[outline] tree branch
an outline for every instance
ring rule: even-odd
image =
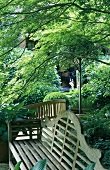
[[[61,6],[62,7],[67,6],[71,7],[72,6],[78,7],[77,8],[88,13],[88,11],[91,12],[89,11],[94,11],[100,13],[110,14],[110,11],[100,10],[102,9],[90,8],[86,8],[82,7],[79,5],[74,2],[76,1],[72,2],[66,3],[61,3],[51,4],[43,6],[37,10],[36,11],[22,12],[7,12],[3,13],[4,15],[8,14],[12,14],[10,15],[15,14],[21,15],[24,14],[30,14],[37,13],[41,11],[50,9]]]
[[[110,23],[103,21],[105,22],[99,21],[97,21],[93,20],[95,21],[89,20],[90,21],[84,20],[80,20],[72,19],[72,17],[68,17],[66,18],[67,17],[61,19],[65,19],[65,18],[75,22],[84,23],[88,24],[86,23],[94,24],[105,24],[110,25]]]
[[[5,5],[1,7],[0,6],[0,10],[1,10],[6,7],[15,0],[12,0],[10,1]]]
[[[14,90],[14,94],[15,92],[14,96],[10,97],[12,98],[16,96],[16,92],[20,92],[20,96],[23,92],[23,90],[25,90],[27,86],[30,82],[31,81],[32,81],[34,77],[37,70],[38,70],[38,76],[39,74],[39,69],[45,65],[45,63],[46,63],[55,57],[56,56],[52,57],[54,56],[50,57],[46,59],[40,64],[35,68],[34,69],[34,70],[31,74],[30,76],[22,86],[20,89],[16,90]],[[13,94],[13,91],[9,94],[2,95],[4,96],[5,96],[5,97]],[[38,79],[37,78],[37,80],[38,80]],[[18,95],[19,95],[19,94],[18,93]]]
[[[110,34],[108,34],[106,35],[102,38],[98,40],[94,41],[94,43],[100,42],[101,41],[110,36]]]
[[[24,39],[19,43],[17,44],[13,47],[4,53],[0,55],[0,57],[1,57],[7,54],[12,51],[12,50],[20,45],[25,39]]]
[[[108,63],[105,61],[103,61],[99,59],[90,57],[87,57],[83,59],[88,59],[100,62],[107,65],[110,65],[110,63]],[[73,53],[72,52],[64,51],[62,52],[64,53],[60,52],[56,55],[61,55],[66,54],[70,55],[68,54],[73,55]],[[78,58],[74,57],[75,60]]]
[[[94,8],[86,8],[82,7],[75,3],[73,3],[71,4],[75,6],[81,10],[85,11],[86,13],[86,10],[88,14],[88,11],[94,11],[100,13],[110,14],[110,11],[107,11]]]
[[[93,58],[87,58],[89,59],[100,62],[101,63],[108,65],[110,65],[110,63],[108,63],[99,59]]]

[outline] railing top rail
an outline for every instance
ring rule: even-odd
[[[66,103],[66,100],[64,99],[54,99],[56,100],[51,100],[43,102],[41,102],[37,103],[24,106],[26,108],[31,109],[35,109],[39,106],[43,106],[49,104],[63,103]]]

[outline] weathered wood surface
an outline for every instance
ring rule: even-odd
[[[51,121],[46,122],[47,129],[44,128],[43,130],[44,132],[42,133],[43,139],[44,142],[45,140],[45,145],[47,146],[48,150],[51,150],[52,155],[54,155],[57,160],[58,161],[59,161],[65,170],[72,170],[79,169],[77,170],[83,169],[89,164],[92,162],[95,162],[96,164],[94,170],[104,170],[99,160],[101,156],[101,152],[97,149],[94,149],[89,146],[86,142],[84,135],[80,132],[82,132],[81,127],[79,120],[79,119],[73,112],[69,111],[65,111],[58,117],[50,122]],[[54,123],[54,127],[51,129],[50,128]],[[48,139],[47,137],[48,135]]]
[[[43,120],[41,122],[42,132],[41,139],[36,136],[37,139],[19,140],[12,140],[13,138],[13,134],[11,130],[10,129],[12,129],[10,125],[9,126],[10,136],[9,139],[10,156],[9,165],[11,170],[13,170],[13,167],[17,161],[22,160],[23,162],[21,165],[21,169],[24,170],[29,170],[38,160],[46,158],[47,160],[47,170],[82,170],[89,164],[93,162],[97,163],[96,164],[94,170],[105,170],[102,166],[99,160],[101,156],[101,152],[97,149],[94,149],[88,146],[85,140],[84,136],[81,132],[81,128],[78,117],[72,112],[70,111],[62,111],[57,116],[57,117],[47,121]],[[36,130],[31,127],[31,130]]]
[[[50,101],[49,101],[37,103],[36,104],[32,104],[25,106],[27,108],[31,110],[35,110],[35,114],[38,119],[45,119],[45,117],[51,118],[56,117],[59,113],[60,112],[66,110],[66,100],[64,99],[58,99]]]

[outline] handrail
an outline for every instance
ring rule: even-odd
[[[47,116],[50,120],[50,118],[53,118],[57,116],[59,112],[67,110],[66,109],[66,100],[64,99],[58,99],[54,100],[43,102],[32,104],[24,106],[24,107],[29,109],[30,110],[35,110],[35,116],[39,119],[45,119]]]

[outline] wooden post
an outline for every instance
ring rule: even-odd
[[[51,116],[56,117],[57,116],[56,109],[57,103],[55,103],[57,102],[53,103],[53,115]]]
[[[11,141],[12,143],[12,129],[11,122],[9,122],[8,125],[8,141],[9,155],[9,165],[12,160],[12,154],[10,150],[10,145],[9,147],[10,143]]]
[[[82,106],[81,99],[81,73],[82,75],[81,70],[81,58],[79,58],[79,114],[81,114],[81,106],[82,108],[81,104]]]
[[[12,141],[12,129],[11,122],[9,122],[8,125],[8,140],[9,142]]]

